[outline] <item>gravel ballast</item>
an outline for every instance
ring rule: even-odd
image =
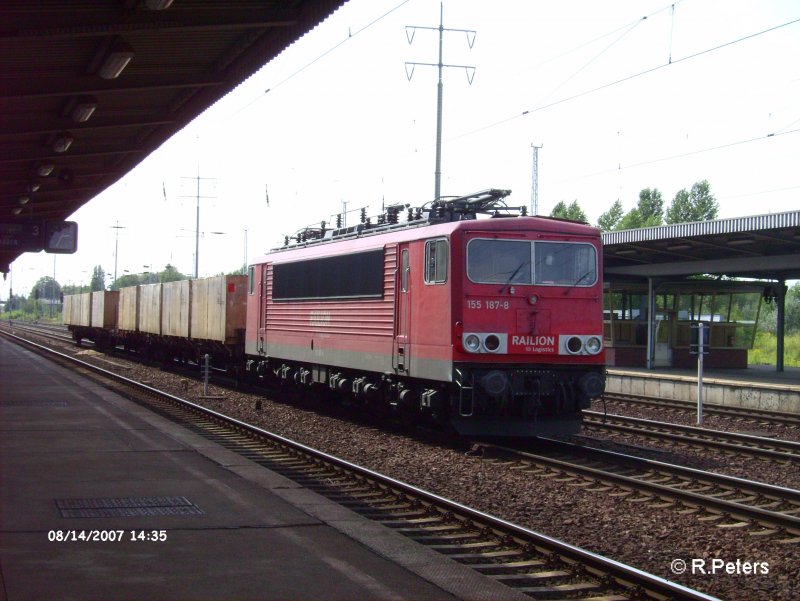
[[[522,473],[489,458],[475,457],[463,446],[434,443],[328,415],[322,412],[269,399],[273,393],[257,396],[211,386],[210,394],[225,396],[222,400],[201,400],[202,384],[171,373],[118,358],[109,358],[65,344],[60,351],[80,352],[84,360],[174,394],[442,496],[723,599],[800,599],[800,544],[780,542],[789,535],[751,536],[752,528],[722,528],[696,515],[629,501],[614,495],[618,490],[600,494],[555,478]],[[622,452],[644,455],[665,461],[795,488],[800,485],[798,465],[734,457],[685,447],[675,448],[646,438],[616,441],[611,437],[587,430],[588,437],[606,439],[607,445],[629,444]],[[617,413],[679,423],[691,417],[661,410],[614,408]],[[717,428],[717,421],[724,421],[725,429],[735,431],[733,421],[710,417],[705,427]],[[653,450],[653,454],[635,452],[636,445]],[[684,573],[678,574],[683,561],[688,567]],[[752,424],[743,424],[743,431],[752,430]],[[256,400],[262,400],[257,411]]]

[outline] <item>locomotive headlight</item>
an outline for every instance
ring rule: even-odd
[[[586,351],[590,354],[598,354],[602,348],[602,343],[599,337],[595,336],[591,336],[586,339],[585,345]]]
[[[463,339],[464,348],[469,352],[478,352],[480,348],[480,339],[477,335],[473,334],[466,334]]]
[[[485,337],[484,341],[484,345],[487,351],[491,352],[495,352],[499,349],[500,345],[500,340],[498,336],[494,334],[490,334]]]
[[[566,347],[569,353],[576,354],[580,353],[583,347],[583,342],[580,337],[576,336],[572,336],[567,340]]]

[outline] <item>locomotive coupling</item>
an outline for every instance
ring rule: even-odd
[[[579,381],[579,386],[582,392],[590,399],[602,395],[605,389],[605,380],[604,376],[596,372],[589,372],[582,376]]]
[[[509,380],[508,376],[505,372],[498,370],[492,370],[481,377],[479,381],[486,393],[495,398],[500,398],[505,394],[509,387]]]

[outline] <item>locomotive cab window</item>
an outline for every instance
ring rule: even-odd
[[[467,275],[471,282],[490,284],[506,284],[589,287],[597,283],[597,258],[595,246],[585,243],[576,243],[483,239],[472,239],[467,246]]]
[[[535,242],[535,248],[534,283],[538,285],[577,286],[593,286],[597,280],[597,268],[596,253],[594,247],[588,244],[544,242]]]
[[[448,244],[446,239],[428,240],[425,246],[425,267],[424,280],[426,284],[438,284],[446,282],[448,269]]]
[[[249,266],[248,273],[248,294],[251,295],[254,293],[255,287],[255,266]]]
[[[531,243],[527,241],[499,240],[495,239],[472,239],[468,245],[467,273],[470,280],[477,283],[520,284],[531,284]]]

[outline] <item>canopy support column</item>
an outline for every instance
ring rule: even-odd
[[[784,280],[778,280],[778,294],[776,299],[777,309],[777,318],[776,335],[777,339],[776,358],[776,372],[784,372],[784,346],[785,324],[785,303],[787,288]]]

